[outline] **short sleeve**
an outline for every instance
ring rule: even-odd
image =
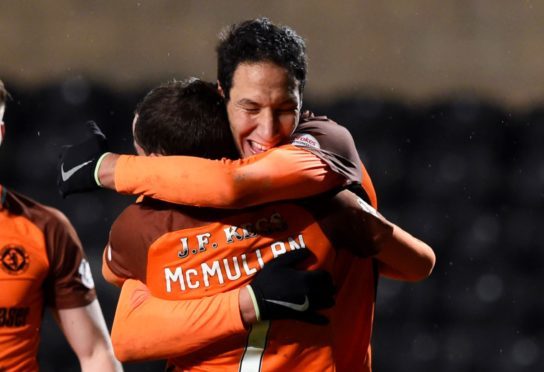
[[[310,151],[327,163],[331,170],[345,178],[345,186],[353,184],[361,184],[363,174],[359,157],[353,138],[347,129],[333,121],[323,116],[315,116],[307,112],[301,119],[300,123],[292,137],[291,141],[293,145]]]
[[[93,278],[88,260],[85,255],[80,241],[75,230],[66,217],[60,212],[52,208],[48,208],[51,215],[44,227],[47,254],[50,266],[48,276],[45,281],[46,305],[61,309],[72,308],[85,306],[92,302],[96,297]]]

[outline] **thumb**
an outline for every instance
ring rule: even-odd
[[[101,139],[106,139],[106,137],[100,128],[95,121],[94,121],[91,120],[86,122],[87,130],[88,137],[93,136],[98,136],[103,138]]]

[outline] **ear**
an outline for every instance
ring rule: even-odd
[[[5,129],[4,122],[0,120],[0,146],[3,141],[3,139],[5,135]]]
[[[224,91],[219,81],[218,79],[217,82],[217,88],[220,94],[224,99],[225,97]]]

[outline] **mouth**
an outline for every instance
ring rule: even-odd
[[[273,146],[266,146],[257,142],[251,140],[247,140],[247,142],[249,149],[252,154],[258,154],[266,151],[270,149]]]

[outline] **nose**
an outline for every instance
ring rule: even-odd
[[[262,141],[265,141],[269,143],[273,143],[278,136],[279,132],[279,121],[277,117],[272,110],[263,110],[260,116],[258,124],[258,133]]]

